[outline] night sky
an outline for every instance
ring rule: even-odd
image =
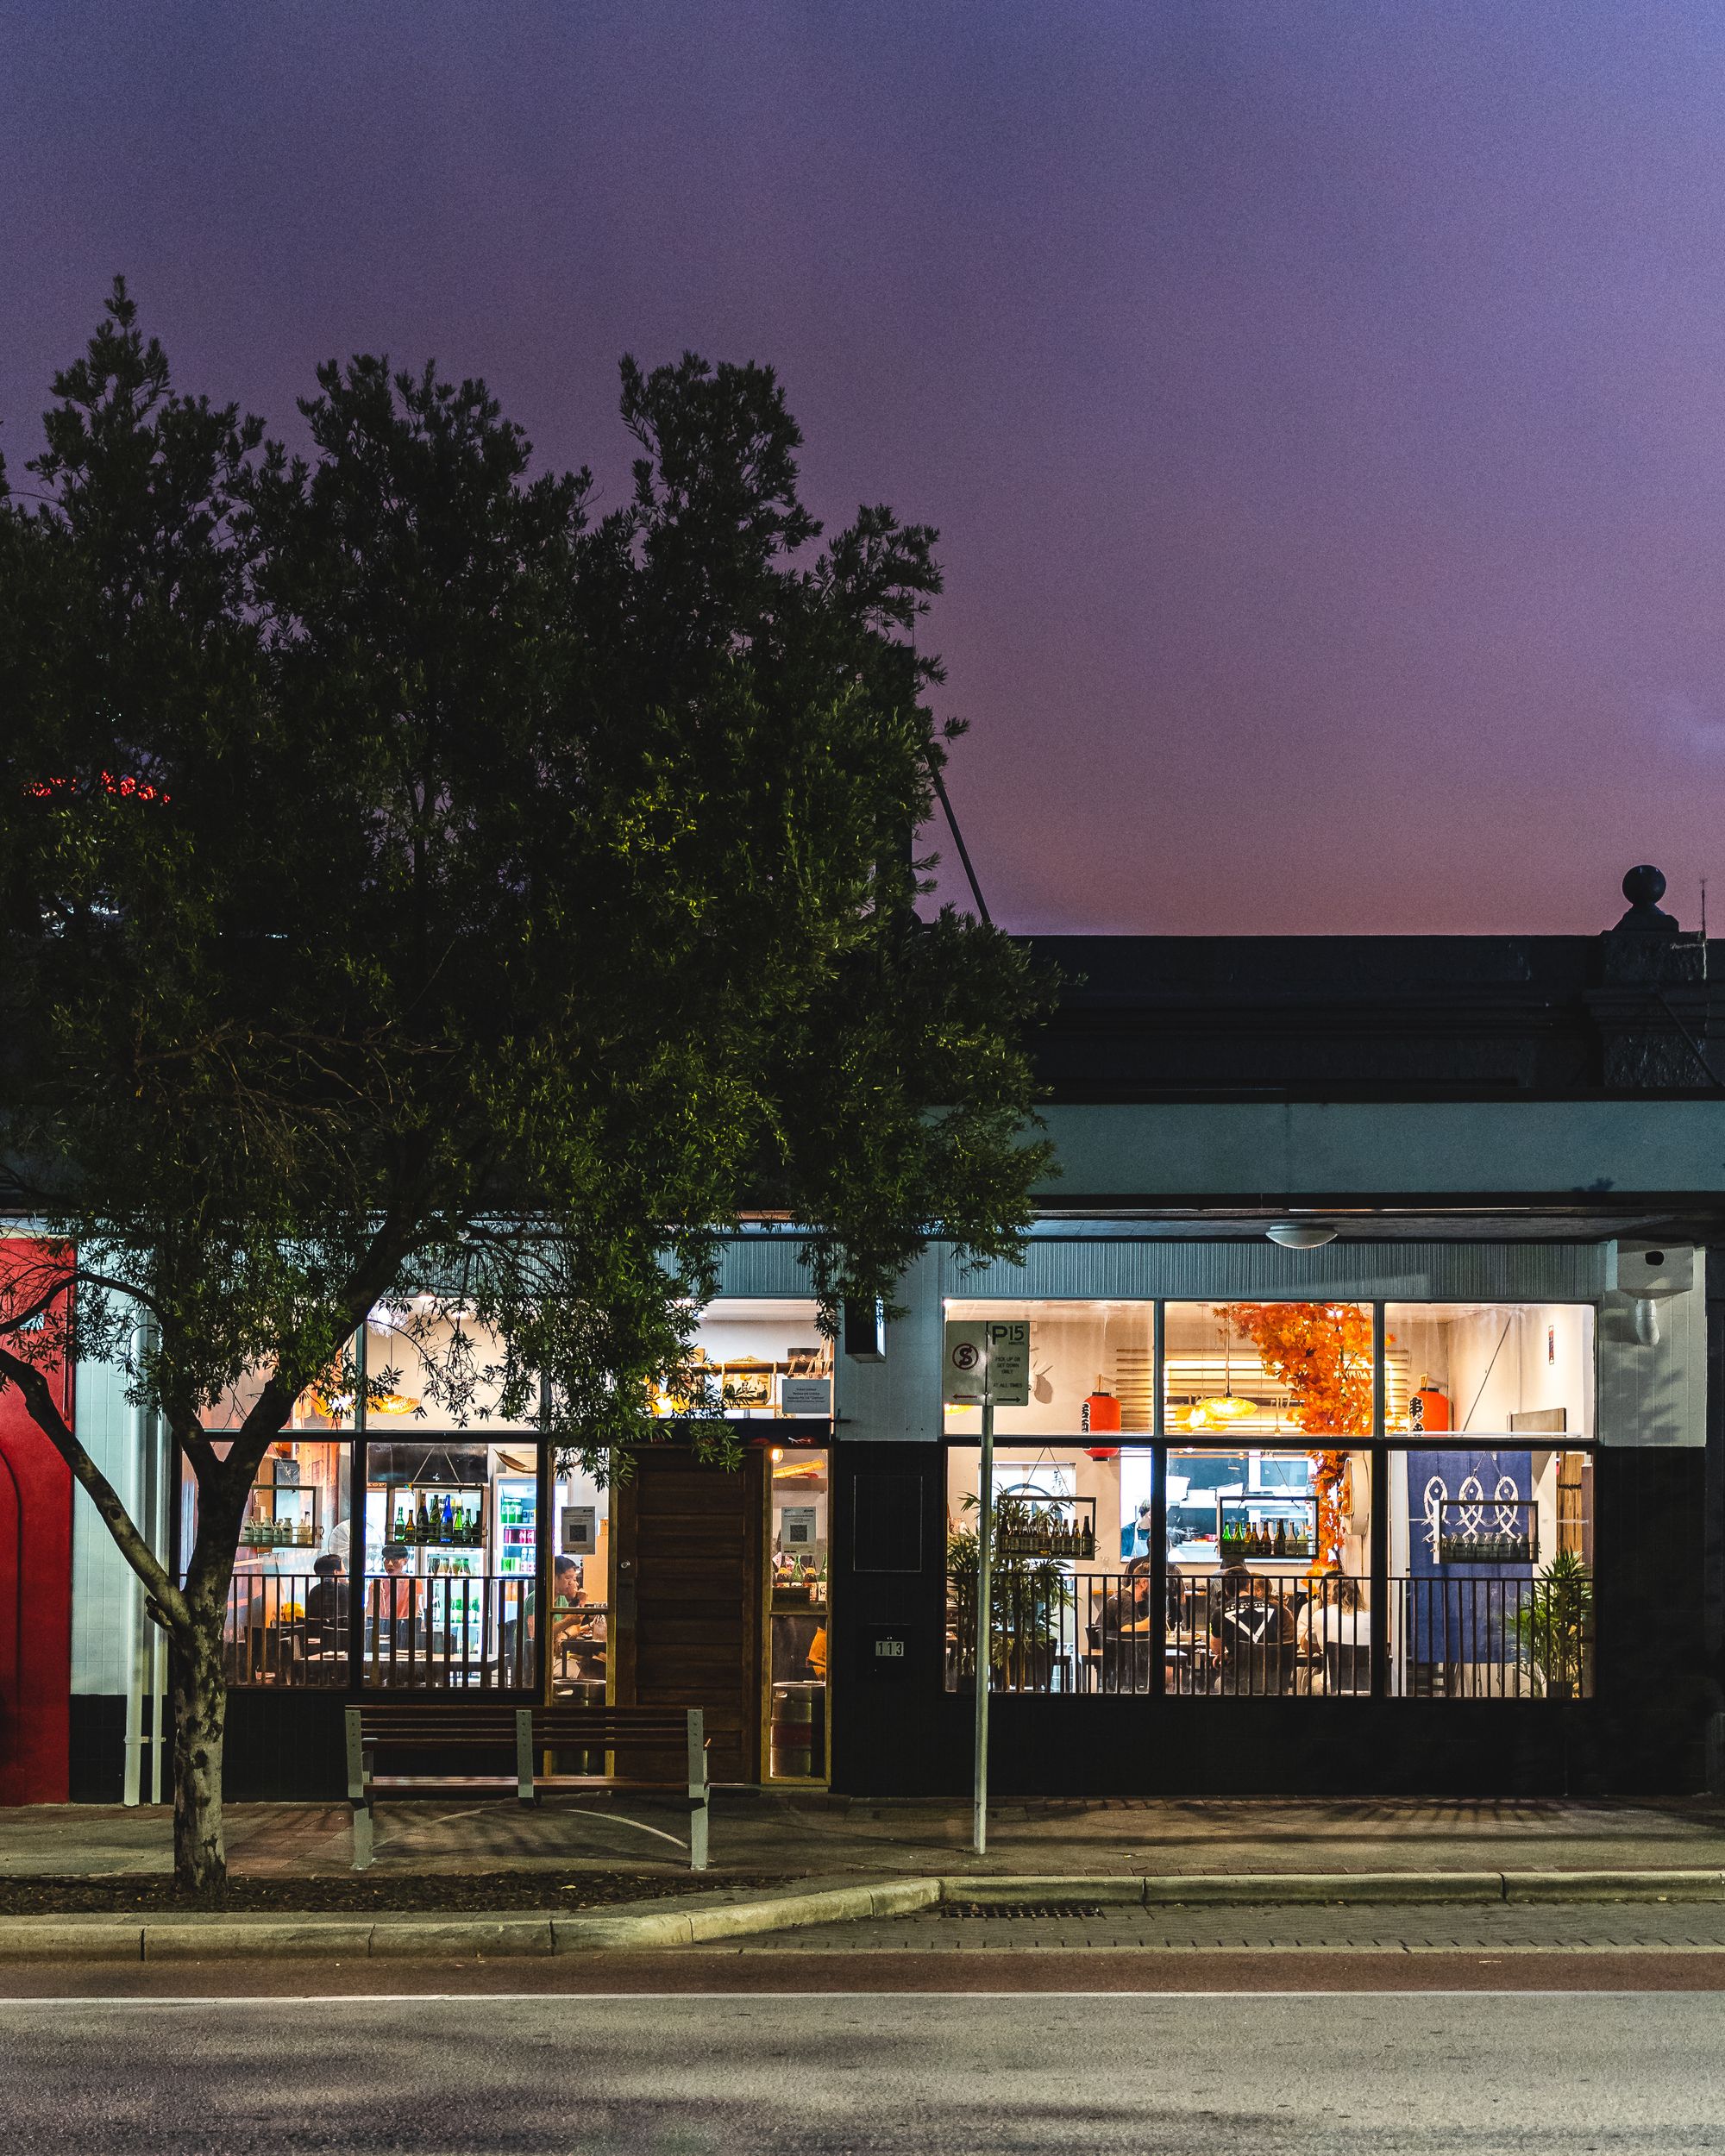
[[[0,0],[0,439],[16,480],[53,367],[74,354],[123,270],[186,385],[239,400],[285,429],[318,360],[365,348],[486,376],[549,462],[593,465],[614,503],[627,479],[614,392],[619,353],[770,360],[806,431],[808,497],[831,519],[867,497],[940,526],[948,587],[926,635],[950,667],[939,707],[972,720],[951,774],[956,802],[995,916],[1022,931],[1591,932],[1615,917],[1622,869],[1654,859],[1687,926],[1705,874],[1725,915],[1725,6],[1611,0],[1182,0],[585,4]]]

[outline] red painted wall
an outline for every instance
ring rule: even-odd
[[[30,1419],[16,1390],[0,1391],[0,1806],[66,1801],[68,1793],[72,1484],[70,1471]],[[70,1376],[61,1368],[53,1374],[63,1412],[71,1414]]]

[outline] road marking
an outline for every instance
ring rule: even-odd
[[[1546,1987],[1499,1991],[1481,1987],[1433,1987],[1418,1989],[1220,1989],[1067,1990],[836,1990],[666,1992],[662,1990],[586,1992],[411,1992],[400,1994],[271,1994],[249,1998],[224,1994],[151,1997],[116,1995],[0,1998],[0,2013],[16,2008],[67,2008],[107,2006],[141,2009],[223,2007],[263,2011],[286,2004],[509,2004],[561,2002],[585,2008],[616,2001],[709,2004],[717,2002],[871,2000],[910,2004],[934,1999],[1015,2001],[1030,2003],[1054,1997],[1090,2000],[1191,2000],[1284,1998],[1310,2000],[1406,1998],[1414,2002],[1436,1998],[1585,1998],[1714,1997],[1715,1990]]]

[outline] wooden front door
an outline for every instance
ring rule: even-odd
[[[616,1545],[615,1696],[618,1703],[703,1708],[710,1745],[709,1771],[715,1782],[745,1783],[759,1780],[759,1677],[763,1453],[751,1447],[735,1472],[696,1465],[685,1447],[666,1445],[637,1452],[633,1473],[613,1494],[613,1532]]]

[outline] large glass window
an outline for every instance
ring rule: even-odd
[[[440,1438],[372,1437],[366,1445],[361,1673],[367,1684],[524,1689],[534,1683],[534,1593],[538,1558],[538,1447],[531,1441],[484,1443],[463,1432]]]
[[[948,1313],[1030,1318],[1033,1373],[1048,1380],[1029,1410],[996,1410],[994,1578],[990,1684],[1008,1690],[1173,1692],[1196,1696],[1575,1698],[1591,1690],[1595,1525],[1592,1498],[1593,1312],[1588,1305],[1420,1305],[1281,1301],[1167,1304],[1161,1312],[1159,1357],[1148,1306],[1131,1304],[952,1305]],[[950,1447],[948,1476],[948,1683],[974,1683],[978,1452],[967,1443]],[[1122,1411],[1099,1443],[1070,1435],[1073,1365],[1101,1358],[1083,1406],[1113,1393]],[[1108,1381],[1129,1366],[1121,1347],[1145,1357],[1151,1382],[1131,1404]],[[1132,1425],[1135,1409],[1147,1431],[1154,1384],[1160,1383],[1161,1441],[1146,1443]],[[966,1436],[980,1412],[947,1410],[948,1433]]]
[[[830,1457],[827,1449],[788,1445],[772,1447],[768,1462],[768,1775],[773,1780],[820,1780],[827,1771],[827,1676],[829,1637]]]
[[[1163,1382],[1166,1429],[1169,1438],[1231,1437],[1264,1445],[1281,1440],[1370,1435],[1373,1428],[1374,1314],[1371,1307],[1355,1303],[1233,1302],[1166,1305]]]
[[[556,1478],[554,1491],[553,1533],[554,1537],[553,1612],[548,1641],[552,1689],[557,1697],[584,1704],[604,1704],[610,1695],[611,1564],[610,1489],[575,1464],[568,1464]],[[530,1632],[536,1627],[536,1616],[530,1613]]]
[[[1139,1301],[1005,1301],[954,1299],[946,1307],[947,1319],[1027,1319],[1031,1328],[1032,1400],[1026,1407],[996,1409],[997,1438],[1149,1433],[1152,1431],[1154,1368],[1154,1305]],[[951,1437],[975,1436],[981,1432],[981,1409],[947,1405],[944,1426]]]
[[[994,1689],[1074,1692],[1117,1688],[1117,1658],[1104,1645],[1107,1607],[1138,1579],[1148,1580],[1155,1454],[1146,1446],[1029,1443],[1019,1438],[996,1445],[993,1480],[996,1529],[991,1563],[992,1679]],[[969,1444],[950,1446],[947,1470],[948,1683],[968,1689],[974,1683],[980,1452]]]
[[[832,1343],[819,1333],[816,1301],[800,1298],[719,1298],[704,1307],[698,1324],[693,1358],[696,1375],[694,1396],[685,1400],[662,1392],[655,1401],[658,1413],[666,1417],[699,1408],[746,1420],[830,1417],[832,1412]]]
[[[346,1440],[289,1438],[271,1445],[260,1465],[243,1518],[229,1602],[228,1643],[229,1681],[235,1684],[346,1685],[349,1663],[351,1454]]]
[[[1565,1436],[1584,1443],[1591,1437],[1594,1386],[1592,1309],[1585,1305],[1389,1304],[1384,1309],[1386,1429],[1392,1437],[1440,1438],[1446,1433]]]
[[[1402,1451],[1392,1457],[1389,1519],[1395,1689],[1418,1697],[1584,1698],[1591,1692],[1593,1651],[1592,1456],[1537,1445],[1458,1445],[1452,1441]]]

